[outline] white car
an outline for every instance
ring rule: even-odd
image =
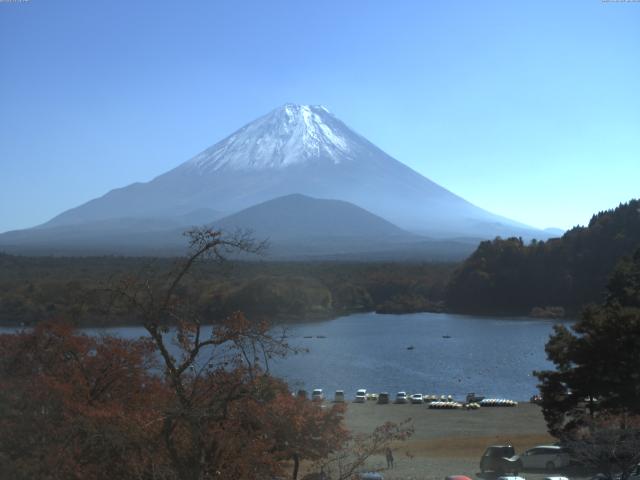
[[[359,403],[365,403],[366,401],[366,389],[358,389],[355,397],[354,402]]]
[[[323,390],[318,388],[318,389],[313,389],[311,399],[314,401],[321,401],[324,399]]]
[[[396,394],[396,396],[395,403],[404,404],[408,402],[407,392],[401,391]]]
[[[519,456],[523,469],[527,470],[532,469],[545,469],[551,471],[567,467],[570,463],[570,456],[566,449],[560,446],[554,445],[538,446],[524,452]]]
[[[334,402],[338,403],[342,403],[345,401],[344,392],[343,390],[336,390],[334,398]]]
[[[419,393],[415,393],[410,396],[410,402],[413,404],[422,404],[423,402],[423,395]]]

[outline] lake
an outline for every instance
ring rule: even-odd
[[[343,389],[351,397],[359,387],[375,392],[386,391],[394,394],[399,391],[452,395],[461,399],[470,391],[493,397],[501,397],[523,400],[536,393],[537,380],[531,371],[551,368],[552,364],[546,360],[544,347],[556,321],[522,318],[495,318],[429,313],[390,315],[365,313],[309,324],[297,325],[290,328],[290,342],[310,349],[308,354],[290,357],[274,365],[273,372],[306,389],[321,388],[331,395],[335,389]],[[319,335],[327,338],[315,338]]]
[[[556,321],[526,318],[501,318],[431,313],[394,315],[361,313],[329,320],[287,326],[288,342],[293,345],[310,349],[308,353],[294,355],[271,363],[271,372],[288,380],[293,389],[304,388],[308,390],[321,387],[330,398],[336,389],[344,389],[349,399],[359,387],[373,392],[387,391],[393,394],[398,391],[451,395],[460,399],[470,391],[488,396],[524,400],[537,393],[537,381],[531,371],[550,368],[551,364],[546,359],[544,346]],[[144,335],[143,327],[120,327],[111,329],[88,329],[89,332],[114,333],[130,339]]]

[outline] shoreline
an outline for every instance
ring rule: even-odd
[[[344,317],[360,314],[391,315],[414,315],[428,313],[442,315],[453,315],[465,317],[476,317],[481,320],[490,319],[507,319],[512,320],[521,319],[525,321],[556,321],[560,323],[579,321],[572,316],[557,318],[532,316],[528,314],[488,313],[475,313],[444,310],[432,310],[397,312],[382,312],[374,309],[372,310],[349,310],[327,314],[308,315],[302,318],[290,316],[279,316],[269,319],[262,319],[257,316],[252,317],[257,320],[266,320],[272,327],[310,324],[333,320]],[[116,322],[111,323],[105,322],[70,322],[79,329],[98,328],[105,328],[142,327],[142,323]],[[50,318],[28,323],[23,322],[17,323],[0,320],[0,328],[15,329],[30,328],[40,323],[57,320],[54,318]],[[202,326],[212,325],[209,323]]]

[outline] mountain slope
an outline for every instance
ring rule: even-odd
[[[453,239],[442,241],[427,238],[407,232],[385,220],[351,203],[337,200],[317,199],[298,194],[292,194],[259,204],[214,222],[213,228],[233,233],[237,229],[250,230],[256,239],[268,240],[269,246],[266,258],[277,259],[357,261],[458,261],[468,256],[478,244],[478,239]]]
[[[267,201],[213,222],[204,222],[213,228],[231,234],[238,230],[250,231],[252,237],[259,241],[267,240],[268,246],[264,259],[272,260],[317,260],[452,261],[459,260],[470,254],[478,241],[435,241],[404,231],[391,223],[351,203],[337,200],[315,199],[297,193]],[[128,218],[49,227],[12,232],[0,236],[0,248],[8,252],[55,255],[180,255],[186,250],[183,232],[192,225],[171,225],[165,220],[146,221]],[[197,218],[201,211],[182,220]]]
[[[220,213],[210,209],[200,209],[169,218],[163,217],[128,217],[104,219],[69,225],[42,226],[30,229],[11,231],[0,235],[0,250],[13,253],[47,255],[93,255],[116,254],[139,255],[171,255],[180,254],[184,251],[185,243],[183,232],[193,227],[208,224],[220,217]]]
[[[338,200],[316,199],[300,194],[291,194],[256,205],[214,222],[214,228],[228,231],[238,228],[251,229],[259,239],[266,237],[280,241],[295,241],[313,237],[360,238],[389,242],[410,240],[417,241],[420,237],[406,232],[387,221],[353,204]]]
[[[103,196],[59,215],[43,226],[77,225],[98,220],[126,217],[147,218],[171,218],[202,207],[231,213],[274,198],[297,193],[319,198],[344,200],[355,204],[405,229],[438,238],[459,237],[491,238],[497,235],[519,235],[527,237],[547,238],[545,233],[482,210],[424,177],[391,157],[352,130],[322,107],[313,106],[285,105],[256,120],[174,169],[146,183],[138,183],[112,191]]]

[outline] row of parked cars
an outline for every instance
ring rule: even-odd
[[[444,396],[438,397],[434,395],[424,395],[419,393],[415,393],[410,395],[404,391],[396,392],[394,403],[401,404],[408,404],[406,403],[418,404],[429,403],[439,401],[451,401],[451,396],[446,397]],[[364,403],[368,400],[375,400],[379,404],[387,404],[391,402],[391,395],[387,392],[382,392],[377,394],[371,393],[367,393],[367,389],[358,389],[353,401],[356,403]],[[315,401],[325,401],[325,396],[323,390],[318,388],[313,390],[310,398]],[[343,390],[336,390],[333,401],[339,403],[347,401]],[[307,397],[307,392],[304,390],[298,390],[298,396]]]

